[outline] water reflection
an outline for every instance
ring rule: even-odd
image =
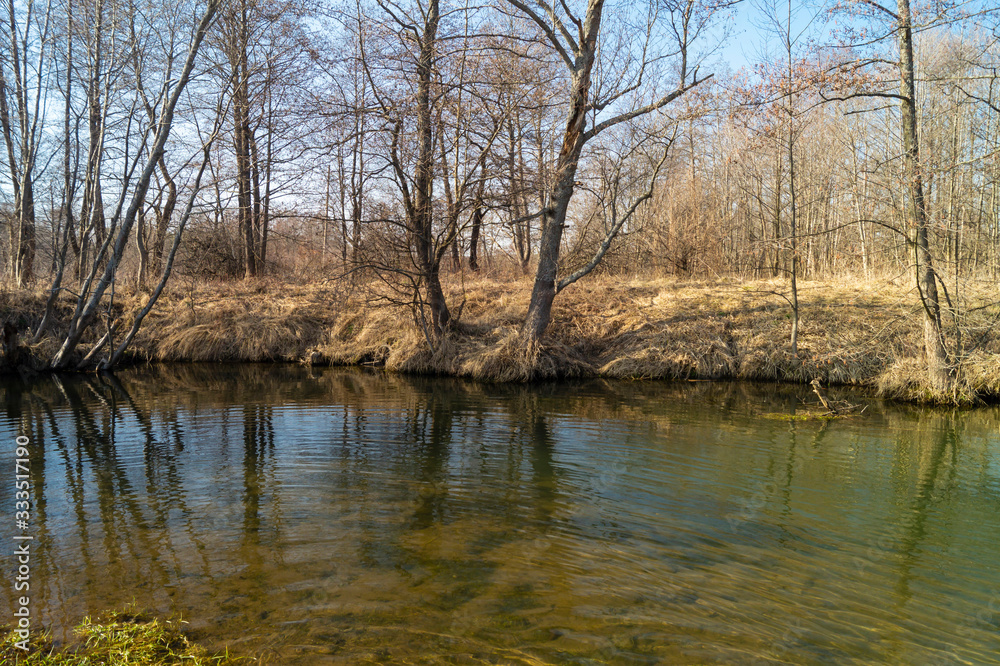
[[[872,405],[862,418],[820,422],[771,419],[768,413],[794,414],[808,395],[786,386],[590,382],[532,387],[489,386],[449,380],[279,366],[173,366],[105,376],[65,377],[3,383],[1,437],[31,436],[37,563],[32,579],[36,616],[60,632],[83,614],[131,602],[185,617],[202,641],[284,663],[356,663],[369,660],[489,663],[841,663],[1000,663],[997,634],[1000,576],[995,564],[1000,494],[996,409],[954,413]],[[13,609],[14,590],[4,581],[3,604]],[[2,493],[0,508],[12,514],[14,497]],[[11,539],[4,538],[0,554],[9,559]]]

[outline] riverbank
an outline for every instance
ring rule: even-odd
[[[961,335],[969,351],[958,360],[956,390],[945,397],[928,390],[921,367],[922,323],[919,303],[904,277],[894,280],[839,282],[801,281],[798,353],[793,355],[789,343],[791,314],[783,281],[699,281],[599,278],[576,284],[556,298],[551,328],[541,349],[529,352],[518,343],[518,328],[526,310],[531,288],[530,279],[481,278],[445,284],[455,323],[448,337],[432,346],[407,306],[385,304],[380,294],[339,283],[300,285],[271,282],[175,283],[162,298],[134,342],[132,354],[137,361],[307,362],[312,364],[377,365],[392,371],[450,375],[488,381],[527,381],[568,377],[598,377],[636,379],[727,379],[808,382],[817,377],[826,383],[871,387],[884,397],[910,401],[964,403],[1000,397],[1000,343],[992,328],[1000,313],[985,284],[981,294],[963,293],[961,328],[946,320],[949,336]],[[21,318],[23,327],[35,326],[43,311],[44,293],[7,292],[0,303],[0,318]],[[24,351],[36,366],[52,355],[55,343],[43,341]],[[115,313],[125,315],[141,305],[141,295],[118,293]],[[60,317],[71,314],[69,300],[61,304]]]

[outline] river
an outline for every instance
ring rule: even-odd
[[[136,369],[116,374],[1,380],[0,441],[7,442],[0,499],[3,623],[15,609],[14,438],[29,437],[32,508],[32,614],[61,640],[84,615],[133,603],[162,615],[180,615],[201,644],[282,664],[431,663],[579,664],[820,663],[1000,664],[1000,410],[943,411],[891,405],[846,392],[836,396],[868,405],[863,413],[832,420],[788,419],[816,399],[801,387],[700,382],[569,382],[514,387],[344,369],[257,365],[178,365]]]

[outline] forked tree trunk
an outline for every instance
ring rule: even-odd
[[[166,199],[161,209],[156,211],[156,222],[151,251],[150,269],[149,274],[156,275],[163,271],[163,259],[166,248],[166,242],[167,234],[173,215],[177,200],[178,193],[176,184],[166,167],[165,160],[161,159],[159,166],[166,188]]]
[[[536,345],[550,324],[552,304],[556,294],[556,282],[561,242],[569,203],[573,194],[575,178],[585,138],[584,131],[589,100],[591,79],[604,0],[589,0],[576,59],[576,68],[572,75],[568,118],[554,176],[555,181],[549,207],[543,211],[541,236],[538,254],[538,267],[526,318],[521,331],[522,339],[529,344]]]
[[[561,242],[569,204],[574,191],[577,169],[584,144],[608,128],[643,116],[665,106],[711,76],[693,80],[689,85],[683,77],[678,88],[654,102],[602,121],[585,131],[587,113],[591,110],[590,97],[591,77],[597,51],[604,0],[589,0],[583,21],[569,16],[579,33],[577,41],[567,36],[563,42],[557,33],[567,30],[563,25],[553,31],[549,19],[537,13],[522,0],[507,0],[543,29],[571,73],[566,130],[557,160],[548,206],[542,209],[542,225],[535,280],[526,318],[521,330],[521,340],[531,348],[538,344],[551,320],[552,302],[560,288],[557,278]],[[602,243],[602,251],[586,271],[592,270],[608,248]],[[605,239],[605,243],[610,243],[621,227],[617,227],[611,237]],[[564,286],[581,276],[574,274]],[[681,44],[681,52],[686,48],[686,44]]]
[[[538,256],[538,267],[526,318],[522,330],[522,336],[527,343],[535,344],[541,339],[550,322],[552,304],[556,294],[556,283],[561,242],[568,206],[574,190],[574,182],[582,146],[581,140],[586,96],[585,91],[579,104],[574,103],[573,108],[579,115],[571,114],[556,170],[556,184],[551,201],[553,205],[544,211],[542,218],[542,228]]]

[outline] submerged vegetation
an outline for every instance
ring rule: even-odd
[[[850,385],[868,387],[887,397],[908,401],[968,404],[1000,397],[1000,344],[987,335],[1000,310],[984,286],[982,294],[965,294],[973,313],[948,335],[969,340],[979,337],[979,346],[957,363],[955,389],[946,395],[931,389],[920,357],[923,333],[917,303],[902,280],[799,281],[799,307],[802,313],[797,354],[788,349],[789,307],[779,296],[781,281],[683,281],[669,278],[620,280],[602,276],[577,286],[556,303],[554,323],[543,344],[533,350],[522,345],[517,332],[532,288],[529,279],[498,277],[443,281],[447,298],[464,304],[442,339],[425,337],[409,306],[385,306],[370,289],[345,290],[341,285],[293,285],[270,282],[181,283],[166,292],[133,345],[134,362],[297,362],[315,365],[369,365],[400,372],[449,375],[488,381],[527,381],[573,377],[694,380],[738,379]],[[0,305],[0,317],[19,312],[29,326],[42,315],[43,295],[9,294]],[[22,363],[41,368],[52,352],[44,341],[20,351]],[[118,295],[119,317],[140,306],[139,296]]]
[[[64,646],[57,647],[44,635],[39,639],[33,636],[27,652],[16,646],[21,639],[16,632],[7,632],[0,646],[0,663],[13,665],[34,666],[170,666],[181,664],[189,666],[223,666],[247,662],[224,655],[210,655],[203,649],[191,643],[182,632],[179,622],[170,620],[161,621],[149,615],[130,609],[120,611],[109,611],[97,617],[86,617],[74,630],[76,641]]]

